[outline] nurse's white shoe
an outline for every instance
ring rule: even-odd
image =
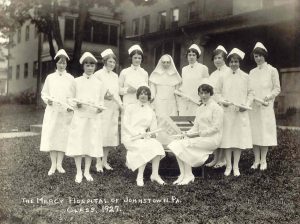
[[[177,181],[176,179],[173,183],[174,185],[178,184],[184,179],[184,175],[179,175],[179,178],[178,176]]]
[[[215,166],[212,167],[215,168],[220,168],[224,166],[226,166],[226,161],[222,161],[218,162]]]
[[[78,173],[80,174],[76,174],[75,181],[77,183],[81,183],[82,181],[82,177],[83,179],[82,173]]]
[[[96,170],[97,172],[101,172],[102,173],[103,172],[103,168],[102,163],[98,162],[96,165]]]
[[[113,168],[107,163],[103,165],[104,168],[108,170],[113,170]]]
[[[261,170],[266,170],[267,168],[267,162],[261,162],[260,169]]]
[[[144,186],[144,183],[143,178],[138,178],[136,179],[137,185],[137,186],[142,187]]]
[[[184,177],[184,179],[177,185],[187,185],[191,182],[194,182],[195,178],[195,176],[186,176],[188,177]]]
[[[57,166],[57,169],[59,173],[65,173],[65,171],[62,166]]]
[[[237,176],[235,177],[240,176],[239,168],[233,168],[233,172],[234,176]]]
[[[214,160],[209,163],[205,164],[205,166],[210,167],[214,167],[216,165],[217,161],[215,160]]]
[[[251,169],[257,169],[259,165],[259,163],[254,162],[252,166],[251,165]]]
[[[90,182],[91,181],[93,181],[93,178],[90,173],[84,173],[84,178],[85,176],[86,180]]]
[[[54,174],[56,169],[55,167],[51,167],[49,171],[48,172],[48,176],[50,176]]]
[[[151,175],[150,179],[152,183],[153,181],[154,183],[154,181],[161,185],[165,185],[165,183],[158,174],[156,177],[155,175]]]
[[[231,166],[227,166],[224,173],[225,176],[229,176],[231,174],[232,168]]]

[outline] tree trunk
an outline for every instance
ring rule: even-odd
[[[49,46],[49,52],[52,59],[52,61],[54,61],[55,53],[56,55],[55,49],[53,43],[53,37],[51,32],[48,32],[47,34]]]
[[[86,20],[88,16],[88,6],[85,0],[80,0],[79,7],[79,13],[77,22],[76,27],[75,40],[74,44],[73,57],[71,65],[71,71],[74,76],[79,76],[81,72],[81,68],[79,62],[80,57],[81,53],[81,49],[83,40],[84,29]]]
[[[53,32],[53,36],[56,41],[58,48],[59,49],[63,49],[64,47],[61,35],[60,26],[59,28],[58,11],[58,5],[57,1],[58,0],[54,1],[53,12],[53,26],[52,24]]]

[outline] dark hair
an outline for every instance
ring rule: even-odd
[[[132,51],[129,55],[130,59],[129,57],[129,61],[132,65],[132,57],[136,54],[141,55],[142,59],[141,63],[142,62],[143,62],[144,57],[143,56],[143,52],[139,50],[136,50]]]
[[[54,60],[55,62],[56,65],[60,59],[64,58],[66,61],[66,63],[68,63],[68,59],[64,56],[60,56],[56,57],[56,59]]]
[[[208,92],[210,95],[211,97],[214,93],[213,88],[211,85],[207,84],[201,84],[198,88],[198,95],[201,90],[204,92]]]
[[[211,61],[212,60],[213,61],[215,56],[221,54],[222,58],[223,56],[224,62],[226,59],[227,54],[223,51],[219,49],[215,49],[213,52]]]
[[[229,63],[232,57],[233,58],[238,59],[240,63],[242,60],[242,59],[238,54],[234,53],[235,54],[231,54],[231,55],[227,57],[227,62]]]
[[[268,57],[268,52],[265,50],[259,47],[258,47],[254,49],[251,54],[251,57],[254,61],[254,54],[257,54],[264,57],[265,59],[265,61]]]
[[[144,92],[146,93],[148,97],[148,101],[151,100],[151,92],[149,87],[145,86],[140,86],[137,90],[136,94],[137,98],[138,99],[141,93]]]
[[[117,59],[115,55],[114,54],[110,54],[102,58],[102,61],[105,66],[109,58],[110,59],[111,58],[115,60],[116,63],[117,61]]]
[[[200,57],[200,56],[199,52],[195,49],[191,48],[192,49],[188,49],[186,52],[186,59],[188,57],[188,53],[190,53],[191,52],[196,54],[198,60]]]

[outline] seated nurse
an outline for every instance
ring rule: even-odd
[[[165,152],[163,148],[162,144],[155,139],[156,135],[155,133],[150,135],[145,132],[149,130],[154,132],[157,128],[156,116],[154,112],[149,103],[149,101],[151,98],[151,93],[149,88],[145,86],[140,86],[137,90],[136,96],[139,102],[132,104],[128,105],[125,109],[123,122],[124,136],[123,142],[127,150],[126,161],[127,167],[133,171],[138,170],[137,178],[136,180],[138,186],[144,186],[143,176],[146,164],[151,161],[152,163],[152,170],[151,181],[156,181],[159,185],[164,185],[165,183],[161,178],[158,173],[159,165],[161,159],[165,156]]]
[[[184,139],[176,140],[172,141],[167,147],[175,154],[180,170],[180,174],[177,180],[172,184],[186,185],[194,181],[194,176],[192,172],[192,167],[197,167],[203,165],[208,158],[219,146],[222,138],[223,120],[223,110],[211,97],[213,94],[213,88],[209,83],[204,83],[199,86],[198,90],[198,94],[200,97],[202,104],[196,109],[196,116],[193,127],[189,131],[184,133]]]

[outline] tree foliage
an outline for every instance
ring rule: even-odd
[[[96,5],[99,6],[105,6],[109,10],[114,13],[116,8],[124,1],[130,1],[137,5],[153,3],[156,0],[147,0],[149,1],[141,0],[70,0],[68,1],[56,0],[0,0],[0,31],[6,35],[15,32],[25,21],[30,20],[36,27],[38,32],[44,34],[47,38],[49,45],[49,53],[53,61],[55,54],[54,40],[57,45],[58,49],[64,48],[64,44],[59,25],[59,16],[66,12],[78,15],[73,51],[73,55],[71,63],[71,72],[75,74],[80,70],[78,63],[81,52],[82,42],[83,44],[84,27],[89,17],[89,10]]]

